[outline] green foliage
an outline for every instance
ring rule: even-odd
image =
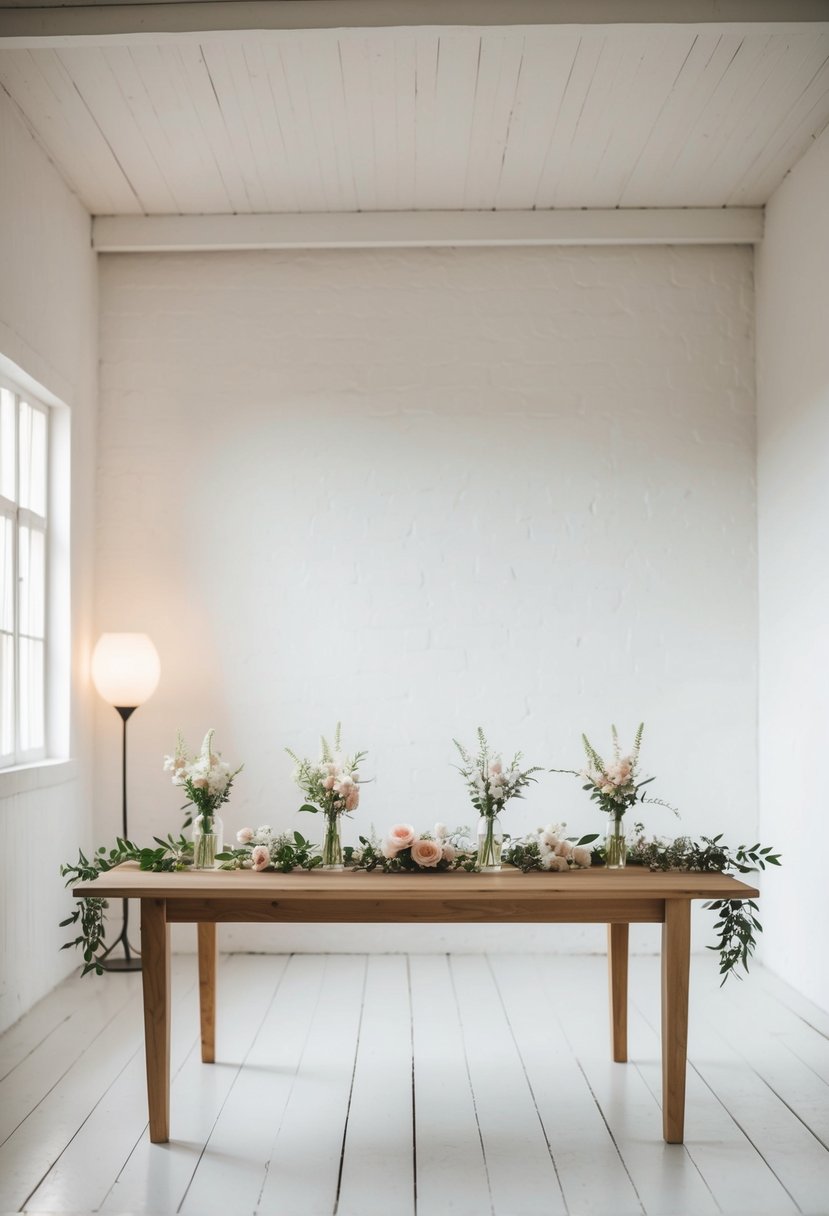
[[[627,864],[645,866],[654,871],[723,872],[749,873],[780,865],[780,857],[771,846],[763,846],[758,842],[750,846],[742,845],[732,848],[723,842],[722,833],[712,838],[702,836],[698,842],[688,837],[680,837],[672,841],[645,838],[641,823],[633,826],[639,834],[628,850]],[[728,899],[707,902],[704,907],[719,914],[714,927],[718,942],[706,948],[719,952],[722,984],[732,975],[739,977],[738,965],[748,972],[749,959],[753,956],[762,926],[756,915],[758,908],[753,900]]]
[[[184,869],[192,863],[193,844],[181,835],[177,840],[170,835],[164,840],[154,836],[157,848],[143,847],[117,836],[115,845],[109,849],[101,845],[89,859],[80,849],[77,862],[61,864],[60,872],[66,879],[65,886],[70,887],[82,882],[93,882],[98,876],[127,861],[137,862],[143,871],[166,872]],[[103,974],[101,959],[105,951],[105,926],[108,900],[97,897],[77,899],[73,913],[59,924],[63,928],[73,924],[79,926],[80,932],[74,939],[65,943],[60,949],[77,948],[81,950],[84,962],[82,976],[94,971],[99,975]]]

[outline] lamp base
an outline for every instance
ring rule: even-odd
[[[101,965],[106,972],[138,972],[142,970],[142,963],[139,957],[133,956],[129,958],[119,958],[102,960]]]

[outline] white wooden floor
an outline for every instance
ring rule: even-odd
[[[686,1145],[666,1147],[661,1138],[657,959],[631,959],[630,1064],[609,1063],[603,958],[440,956],[231,956],[221,960],[216,1065],[200,1064],[194,959],[174,959],[172,1143],[152,1147],[146,1133],[139,976],[67,980],[0,1040],[0,1212],[284,1214],[288,1216],[439,1216],[443,1214],[662,1216],[821,1214],[829,1213],[829,1018],[758,967],[747,981],[718,990],[713,958],[694,959]]]

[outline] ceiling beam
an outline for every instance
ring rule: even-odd
[[[99,41],[198,35],[254,30],[293,30],[429,26],[614,25],[641,24],[777,24],[793,27],[802,22],[825,22],[829,17],[826,0],[277,0],[171,0],[141,3],[8,3],[0,3],[0,47],[26,47],[89,44]]]
[[[98,216],[93,220],[93,247],[100,253],[131,252],[171,252],[282,249],[466,246],[507,246],[653,244],[755,244],[763,238],[763,208],[704,208],[529,211],[435,211],[234,215]]]

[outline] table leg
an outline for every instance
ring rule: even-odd
[[[690,899],[666,899],[665,904],[665,918],[662,935],[662,1056],[663,1137],[667,1143],[683,1143],[684,1132],[690,952]]]
[[[169,1140],[170,1070],[170,953],[169,928],[166,917],[166,900],[146,898],[141,901],[141,933],[145,1042],[150,1140],[155,1143],[163,1143]]]
[[[608,924],[608,968],[612,1059],[616,1062],[626,1062],[628,1058],[627,1047],[628,966],[629,924],[623,923]]]
[[[211,1063],[215,1060],[216,975],[217,971],[217,925],[213,922],[202,922],[197,925],[198,935],[198,961],[201,1039],[201,1054],[202,1062]]]

